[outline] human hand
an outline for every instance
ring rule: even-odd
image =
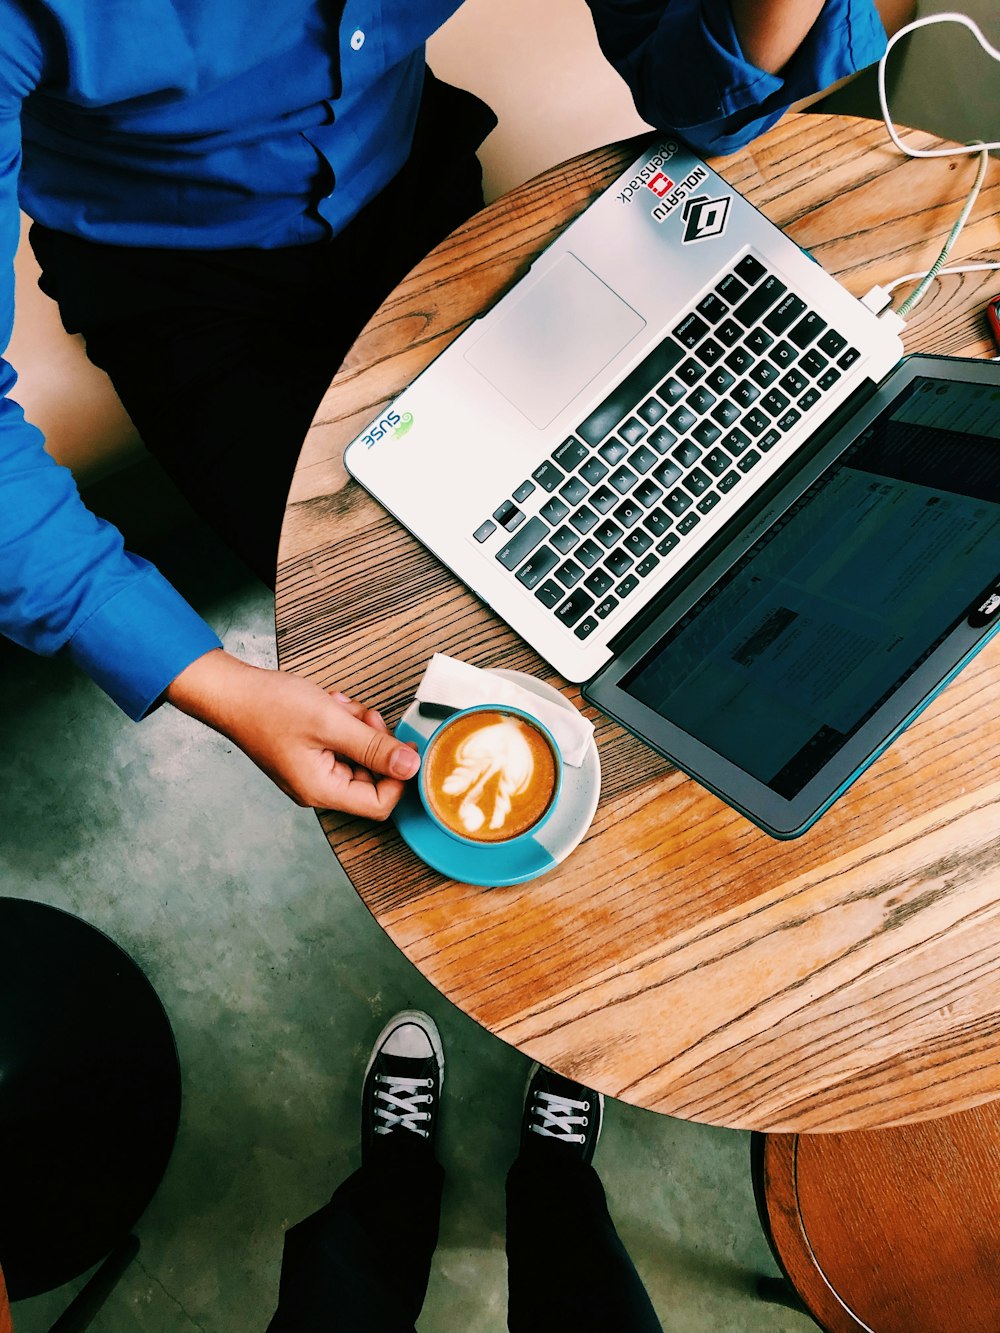
[[[284,672],[253,667],[217,648],[195,661],[178,676],[166,692],[167,701],[229,737],[296,803],[384,821],[403,795],[405,780],[419,769],[419,758],[413,749],[394,740],[379,713],[339,692],[329,694],[317,685]]]

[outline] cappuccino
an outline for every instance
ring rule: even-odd
[[[462,713],[442,725],[432,738],[423,759],[420,778],[421,792],[429,810],[447,830],[469,840],[490,843],[511,840],[529,831],[546,816],[558,789],[559,761],[546,732],[522,715],[499,708],[481,708]]]

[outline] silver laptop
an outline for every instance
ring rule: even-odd
[[[674,141],[655,143],[538,258],[527,276],[443,352],[345,452],[348,471],[569,681],[589,680],[611,659],[616,640],[859,387],[879,381],[900,358],[899,320],[876,318],[709,167]]]

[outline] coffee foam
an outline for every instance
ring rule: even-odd
[[[434,743],[423,782],[435,813],[449,828],[477,841],[500,841],[515,837],[537,823],[547,809],[554,793],[556,773],[555,759],[548,741],[538,730],[517,717],[487,710],[458,719]]]

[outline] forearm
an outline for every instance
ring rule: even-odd
[[[797,51],[821,12],[826,0],[729,0],[736,30],[744,55],[755,67],[777,75]]]

